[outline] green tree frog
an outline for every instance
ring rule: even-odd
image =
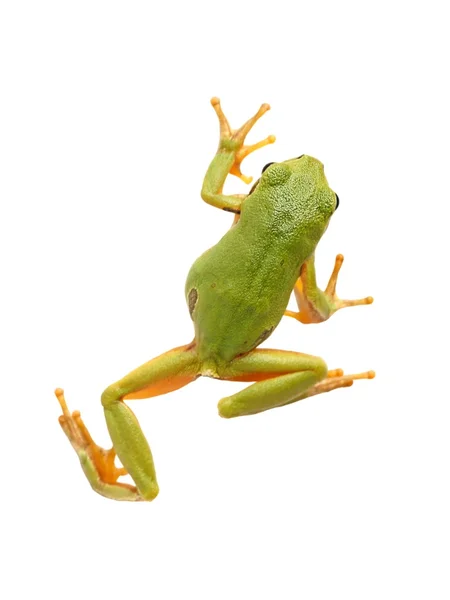
[[[138,368],[107,388],[100,397],[113,447],[109,450],[101,449],[92,439],[78,411],[70,413],[60,387],[55,392],[63,413],[59,419],[60,425],[77,453],[87,479],[96,492],[111,499],[133,501],[152,501],[159,491],[150,447],[135,416],[124,401],[148,398],[179,389],[201,376],[241,382],[253,382],[248,387],[220,400],[217,408],[221,417],[228,418],[258,413],[352,384],[355,380],[374,378],[374,371],[345,376],[341,368],[330,371],[322,358],[295,352],[257,347],[271,335],[285,314],[303,323],[318,323],[324,321],[340,308],[373,303],[371,297],[355,300],[340,300],[336,294],[336,281],[344,258],[338,254],[327,288],[323,292],[317,287],[314,263],[315,249],[339,203],[338,197],[328,184],[322,163],[307,154],[278,163],[268,163],[248,195],[225,195],[222,190],[227,176],[232,173],[247,183],[252,179],[241,174],[241,162],[251,152],[275,141],[274,135],[254,145],[244,145],[247,134],[270,106],[264,103],[255,115],[237,130],[231,129],[217,97],[210,100],[220,123],[219,147],[205,175],[201,195],[208,204],[235,215],[232,226],[217,244],[195,260],[187,277],[185,295],[195,332],[194,341],[164,353]],[[298,305],[298,312],[285,310],[293,291]],[[127,474],[131,475],[134,485],[117,480]],[[123,466],[115,466],[116,454]]]

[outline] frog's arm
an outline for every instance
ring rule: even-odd
[[[211,162],[205,176],[201,193],[202,199],[209,204],[226,211],[239,214],[241,205],[246,196],[245,194],[225,195],[221,192],[226,178],[230,173],[240,178],[246,183],[250,183],[253,178],[244,176],[241,172],[240,167],[242,160],[252,152],[275,141],[275,136],[271,135],[264,140],[249,146],[244,145],[245,138],[259,118],[271,108],[268,104],[263,104],[255,115],[237,130],[232,130],[223,112],[218,98],[212,98],[211,103],[218,117],[220,126],[220,138],[219,147],[215,156]]]
[[[325,291],[320,290],[317,286],[314,262],[314,255],[304,262],[300,271],[300,276],[295,286],[294,291],[298,306],[300,312],[286,311],[284,315],[292,317],[303,323],[318,323],[326,320],[338,310],[345,307],[370,304],[374,301],[372,297],[368,297],[356,300],[342,300],[336,296],[336,286],[338,275],[344,259],[340,253],[336,258],[335,265],[329,281]]]

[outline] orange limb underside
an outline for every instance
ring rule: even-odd
[[[133,392],[124,396],[123,400],[132,399],[144,399],[165,394],[183,387],[197,378],[197,375],[194,376],[190,375],[183,375],[165,379],[164,379],[149,385],[139,391]]]

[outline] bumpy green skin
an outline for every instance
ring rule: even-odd
[[[303,262],[312,255],[336,207],[336,195],[328,186],[322,163],[314,158],[305,155],[300,158],[270,165],[264,172],[254,190],[241,205],[241,217],[237,224],[230,229],[217,244],[197,259],[188,274],[186,285],[186,296],[195,328],[195,337],[200,361],[210,370],[210,374],[220,377],[226,366],[237,356],[251,351],[269,336],[282,318]]]

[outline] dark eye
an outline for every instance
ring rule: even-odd
[[[301,159],[304,155],[304,154],[300,156],[296,159]]]
[[[336,198],[336,204],[335,209],[336,211],[339,206],[339,198],[337,194],[335,194]]]
[[[261,173],[265,173],[264,172],[267,168],[273,164],[275,163],[273,162],[269,162],[271,163],[267,163],[263,168],[261,172]]]

